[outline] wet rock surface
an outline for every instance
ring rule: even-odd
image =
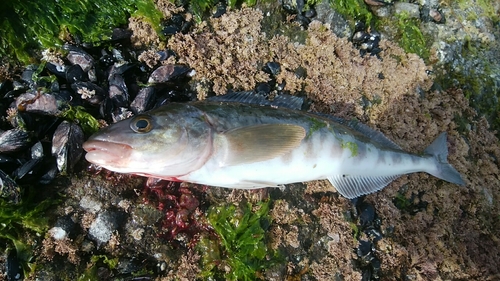
[[[266,255],[253,261],[263,267],[252,268],[256,280],[443,280],[447,279],[492,280],[499,276],[499,242],[500,145],[486,118],[472,108],[461,89],[445,87],[433,73],[450,66],[468,68],[474,63],[459,56],[465,45],[463,40],[449,41],[463,14],[434,2],[410,3],[368,3],[375,14],[382,17],[405,13],[423,19],[424,33],[433,34],[432,59],[426,62],[416,55],[407,53],[396,44],[391,30],[349,25],[348,20],[323,2],[307,9],[299,1],[272,8],[284,13],[280,26],[288,26],[274,35],[268,34],[272,15],[256,9],[226,10],[222,4],[211,18],[197,25],[180,9],[166,5],[171,12],[163,30],[168,39],[160,45],[147,23],[132,18],[129,25],[131,33],[123,33],[120,43],[103,49],[66,44],[66,54],[46,53],[46,65],[27,67],[19,76],[1,84],[1,109],[6,114],[0,123],[0,174],[2,199],[17,205],[31,194],[42,194],[25,186],[42,184],[44,198],[63,194],[62,199],[45,213],[50,218],[37,241],[33,259],[27,260],[9,250],[2,270],[8,281],[23,277],[22,264],[33,263],[37,267],[27,280],[76,280],[83,277],[98,280],[155,280],[236,279],[232,273],[242,269],[234,262],[244,247],[221,247],[233,233],[236,241],[249,241]],[[425,174],[404,175],[382,191],[351,202],[339,196],[327,181],[288,185],[285,189],[272,188],[252,191],[232,190],[115,174],[88,164],[81,157],[81,141],[95,129],[170,102],[183,102],[224,94],[229,90],[251,90],[270,98],[285,93],[304,97],[307,109],[346,118],[355,118],[381,131],[408,151],[419,153],[442,131],[449,132],[449,160],[465,178],[467,186],[461,187],[439,181]],[[499,31],[487,28],[488,20],[479,19],[464,24],[469,33],[455,33],[458,39],[470,34],[473,40],[494,40]],[[232,219],[217,221],[235,232],[219,233],[213,219],[231,209]],[[235,225],[248,224],[254,236],[248,240],[237,232]],[[256,218],[262,209],[261,201],[269,202],[269,211]],[[247,223],[251,216],[257,223]]]

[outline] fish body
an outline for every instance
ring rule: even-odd
[[[86,160],[113,171],[221,187],[249,189],[267,187],[297,182],[326,179],[345,197],[352,198],[378,191],[401,175],[417,172],[425,172],[452,183],[465,184],[460,175],[446,160],[447,156],[446,133],[441,134],[421,155],[407,153],[380,133],[358,123],[282,107],[266,106],[244,102],[239,98],[237,102],[224,100],[202,101],[187,103],[172,103],[109,126],[90,137],[83,147],[87,151]]]

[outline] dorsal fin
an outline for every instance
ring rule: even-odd
[[[231,92],[224,95],[207,98],[208,101],[225,102],[235,102],[265,106],[281,107],[296,110],[301,110],[302,106],[304,102],[303,98],[298,97],[285,94],[278,95],[273,99],[271,100],[262,95],[258,94],[253,91],[247,91],[243,92]]]
[[[245,91],[243,92],[231,92],[227,94],[208,98],[209,101],[224,102],[235,102],[265,106],[281,107],[296,110],[301,110],[304,102],[304,98],[284,94],[278,95],[272,100],[270,100],[264,96],[252,91]],[[362,134],[371,140],[380,144],[386,147],[398,150],[402,150],[401,147],[396,144],[380,132],[375,130],[364,124],[356,120],[347,120],[326,114],[318,113],[311,113],[329,119],[348,127]]]

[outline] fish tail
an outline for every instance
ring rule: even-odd
[[[433,156],[435,160],[436,164],[436,168],[431,171],[428,171],[428,173],[436,177],[451,183],[454,183],[462,186],[466,185],[460,174],[454,167],[447,162],[448,151],[447,142],[447,136],[446,132],[442,132],[425,150],[425,153]]]

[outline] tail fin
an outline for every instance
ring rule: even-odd
[[[464,186],[465,183],[458,171],[447,162],[448,151],[447,144],[447,136],[446,132],[442,132],[425,150],[425,153],[433,156],[436,161],[436,170],[432,171],[433,172],[429,171],[430,174],[436,177],[449,182]]]

